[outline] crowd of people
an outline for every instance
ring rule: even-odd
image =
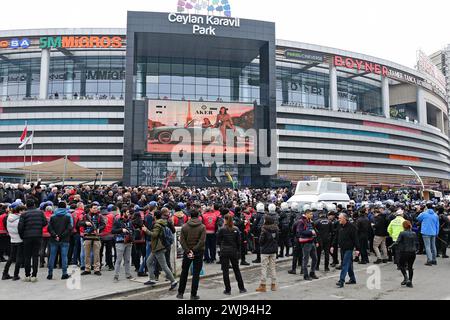
[[[114,271],[114,282],[119,281],[122,266],[127,280],[132,280],[135,276],[149,278],[145,285],[156,286],[162,271],[170,284],[170,290],[178,289],[177,298],[182,299],[186,288],[189,272],[192,272],[191,299],[199,299],[198,292],[200,273],[204,264],[219,263],[223,272],[224,294],[231,294],[229,270],[233,270],[241,293],[247,292],[239,266],[251,264],[247,259],[249,251],[257,256],[251,263],[261,265],[261,280],[257,292],[266,292],[270,279],[270,290],[277,291],[276,260],[283,257],[292,257],[292,266],[288,272],[293,275],[299,270],[305,281],[319,279],[316,271],[322,268],[327,273],[331,266],[341,271],[338,287],[355,284],[357,280],[353,271],[353,263],[368,264],[370,254],[375,256],[374,264],[394,262],[403,275],[402,285],[412,287],[414,264],[417,254],[427,254],[427,266],[437,265],[437,257],[448,258],[446,253],[450,231],[450,204],[446,201],[423,201],[411,196],[417,192],[401,193],[402,197],[388,197],[382,201],[370,196],[343,205],[316,203],[310,204],[288,203],[293,191],[289,189],[242,189],[185,187],[181,188],[123,187],[115,186],[90,188],[89,186],[65,187],[34,185],[13,185],[0,183],[0,262],[4,262],[2,280],[20,280],[20,270],[24,268],[24,282],[37,282],[38,269],[47,267],[47,280],[53,280],[55,267],[63,269],[61,279],[69,279],[68,265],[79,265],[83,276],[91,275],[102,276],[102,270]],[[179,238],[183,259],[180,280],[176,280],[170,259],[177,227],[181,227]],[[9,270],[14,263],[14,269],[12,277]]]

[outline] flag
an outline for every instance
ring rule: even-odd
[[[27,122],[23,131],[23,132],[20,137],[20,142],[23,142],[26,137],[28,132],[27,127]]]
[[[33,144],[33,138],[34,132],[32,132],[32,133],[29,137],[25,139],[19,147],[19,149],[21,149],[25,146],[29,144]]]

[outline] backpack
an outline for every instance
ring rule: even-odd
[[[163,227],[163,231],[161,234],[161,240],[165,248],[170,248],[174,242],[174,236],[170,228],[166,226]]]

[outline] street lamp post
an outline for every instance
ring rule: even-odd
[[[423,200],[425,187],[423,181],[419,175],[412,167],[408,166],[402,166],[406,168],[407,168],[413,172],[418,179],[422,187],[421,194],[421,200]]]

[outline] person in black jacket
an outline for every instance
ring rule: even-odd
[[[369,263],[368,252],[369,234],[371,227],[370,221],[369,220],[367,216],[367,209],[363,208],[360,213],[358,218],[356,221],[356,225],[358,232],[358,237],[360,245],[360,249],[361,255],[360,260],[357,264],[364,264],[362,265]]]
[[[246,266],[251,265],[246,261],[247,247],[247,237],[245,231],[245,225],[246,223],[244,215],[243,217],[242,209],[238,210],[237,209],[239,208],[236,208],[235,215],[233,219],[233,221],[234,225],[238,228],[241,236],[240,253],[241,262],[240,265]]]
[[[358,239],[357,230],[355,226],[349,222],[349,218],[346,213],[340,213],[339,218],[340,227],[337,230],[337,235],[336,233],[335,243],[332,250],[338,247],[341,249],[343,259],[342,260],[342,268],[340,276],[340,280],[335,284],[340,288],[344,287],[345,280],[347,272],[351,280],[345,284],[356,284],[356,280],[355,275],[353,269],[353,251],[356,247],[356,255],[359,255],[359,243]]]
[[[284,248],[286,248],[286,257],[289,257],[289,242],[290,222],[290,218],[291,214],[287,203],[282,203],[281,206],[281,212],[279,216],[280,239],[280,244],[279,242],[280,250],[279,257],[282,258],[284,257]]]
[[[37,280],[39,253],[42,241],[43,229],[48,223],[43,212],[38,209],[36,209],[34,200],[30,199],[27,202],[27,210],[20,218],[18,228],[19,234],[24,243],[24,252],[25,282],[37,282]],[[31,275],[31,267],[33,271]]]
[[[238,228],[234,226],[233,217],[228,213],[225,217],[225,225],[218,231],[217,244],[220,249],[220,259],[223,273],[223,277],[225,288],[224,295],[231,295],[231,288],[229,276],[229,264],[231,263],[238,285],[241,294],[242,293],[248,292],[246,291],[239,267],[239,254],[241,251],[241,234]]]
[[[386,263],[388,262],[388,256],[386,244],[386,240],[388,235],[389,235],[387,230],[388,226],[388,222],[387,219],[386,214],[383,213],[381,208],[378,208],[375,213],[374,220],[374,235],[375,235],[374,239],[373,248],[378,259],[374,262],[375,264]],[[381,254],[379,249],[381,246]]]
[[[266,283],[267,275],[270,274],[271,281],[271,290],[276,292],[276,258],[278,250],[279,234],[279,228],[274,223],[274,219],[267,214],[264,219],[264,224],[261,230],[261,234],[259,240],[262,258],[261,267],[261,281],[260,286],[255,290],[258,292],[266,292]]]
[[[293,206],[295,210],[294,211],[291,217],[291,224],[290,229],[292,236],[292,245],[293,249],[292,258],[292,268],[287,273],[296,275],[297,266],[299,266],[302,274],[303,274],[302,264],[303,258],[302,248],[296,233],[297,227],[301,219],[301,215],[299,212],[295,212],[298,210],[298,204],[294,204]]]
[[[326,212],[321,212],[319,216],[319,220],[314,223],[314,227],[318,233],[318,237],[317,239],[319,246],[317,249],[317,263],[316,270],[319,270],[322,250],[324,253],[325,258],[324,271],[326,272],[330,271],[329,266],[329,260],[330,256],[329,254],[331,246],[331,241],[332,231],[333,225],[327,217]]]
[[[254,237],[255,245],[254,245],[257,257],[256,259],[251,262],[253,263],[261,263],[261,253],[259,239],[261,234],[261,230],[264,223],[265,208],[264,204],[260,203],[258,203],[256,207],[257,212],[256,216],[252,222],[251,231]]]
[[[65,280],[70,277],[67,272],[68,258],[68,253],[70,241],[70,237],[73,226],[72,217],[68,212],[66,202],[60,202],[57,209],[50,219],[48,226],[48,231],[51,237],[49,245],[50,249],[50,254],[48,266],[48,274],[47,279],[52,281],[53,273],[53,269],[58,250],[61,250],[62,270],[63,274],[61,279]]]
[[[398,252],[400,252],[399,264],[404,280],[401,284],[411,288],[413,287],[412,283],[413,275],[413,267],[416,257],[416,253],[418,241],[417,235],[412,230],[412,224],[407,220],[403,222],[403,227],[405,231],[401,232],[396,242]],[[406,270],[406,266],[408,269],[408,276]]]
[[[445,209],[442,207],[440,207],[437,212],[439,216],[439,225],[440,225],[438,238],[436,242],[437,242],[437,257],[441,256],[445,259],[450,257],[446,254],[449,240],[450,222],[449,218],[445,213]]]
[[[336,237],[336,233],[339,226],[339,222],[336,217],[336,212],[332,211],[328,213],[328,218],[332,225],[331,242],[333,248],[333,244],[334,245]],[[342,269],[339,265],[339,261],[338,248],[334,248],[333,252],[330,251],[332,258],[331,268],[332,267],[336,267],[336,269]]]

